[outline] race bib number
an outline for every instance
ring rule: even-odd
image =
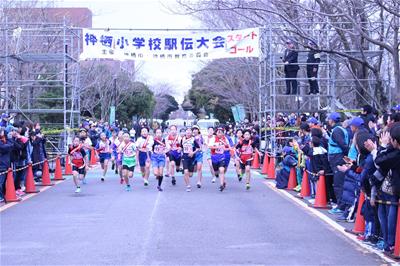
[[[221,154],[225,153],[224,152],[224,148],[225,147],[221,146],[216,149],[216,153]]]
[[[193,151],[192,145],[190,144],[186,144],[183,146],[184,152],[185,153],[189,153]]]
[[[251,147],[250,145],[246,147],[244,151],[244,153],[248,154],[252,154],[253,152],[253,150],[252,145]]]
[[[160,145],[157,145],[156,147],[155,145],[154,152],[160,154],[164,153],[164,146]]]

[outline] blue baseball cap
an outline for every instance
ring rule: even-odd
[[[336,112],[331,113],[328,117],[328,120],[332,120],[336,122],[340,122],[341,118],[340,114]]]
[[[289,146],[285,146],[282,151],[286,154],[293,152],[292,151],[292,147]]]
[[[400,104],[398,104],[392,108],[395,109],[393,110],[400,111]]]
[[[9,116],[7,113],[3,113],[1,116],[2,119],[6,119],[10,117]]]
[[[318,124],[319,124],[319,121],[314,117],[310,117],[307,121],[307,123]]]
[[[363,125],[364,125],[364,120],[362,118],[358,117],[354,117],[351,121],[349,125],[352,126],[359,128],[360,127]]]

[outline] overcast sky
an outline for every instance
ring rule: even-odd
[[[74,0],[60,0],[56,2],[56,6],[65,7],[88,7],[93,12],[93,27],[108,28],[125,28],[174,29],[178,28],[180,29],[201,28],[201,24],[190,16],[177,15],[172,13],[168,8],[173,8],[177,6],[175,0],[92,0],[88,1]],[[142,65],[138,78],[150,85],[161,83],[168,83],[172,85],[177,93],[176,97],[178,102],[182,102],[184,94],[190,89],[191,83],[191,75],[200,70],[202,63],[186,61],[184,62],[147,62]]]

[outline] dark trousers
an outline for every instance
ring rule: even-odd
[[[331,174],[326,174],[325,176],[327,197],[327,201],[330,202],[337,203],[337,201],[334,190],[333,183],[333,175]]]
[[[344,206],[342,204],[341,200],[343,192],[343,190],[345,175],[344,173],[339,171],[337,167],[339,165],[345,164],[344,163],[343,159],[344,155],[341,153],[337,154],[329,154],[329,160],[331,168],[333,172],[333,187],[337,202],[339,208],[343,210],[344,210]]]
[[[3,199],[4,197],[5,190],[5,186],[7,174],[0,174],[0,199]],[[0,173],[8,171],[5,169],[0,169]]]
[[[285,72],[286,84],[286,94],[297,94],[298,83],[297,80],[297,72],[299,71],[287,71],[289,72]]]
[[[309,83],[310,88],[310,92],[311,94],[315,93],[319,93],[319,88],[317,79],[318,73],[318,67],[316,72],[313,71],[314,67],[312,66],[307,66],[307,76]]]

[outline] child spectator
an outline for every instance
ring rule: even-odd
[[[281,164],[282,165],[282,169],[278,171],[277,175],[276,176],[276,188],[280,189],[284,189],[287,188],[291,168],[293,168],[297,165],[298,161],[296,157],[292,147],[286,145],[283,149],[283,156],[284,156],[283,160]]]

